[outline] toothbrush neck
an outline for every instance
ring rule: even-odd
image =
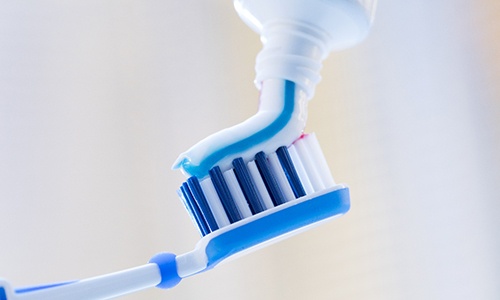
[[[264,25],[261,33],[261,37],[264,47],[258,55],[256,63],[256,76],[255,83],[260,91],[263,82],[269,79],[283,79],[292,81],[301,87],[306,94],[308,99],[313,98],[315,87],[321,79],[320,72],[322,66],[322,62],[327,56],[329,52],[327,48],[329,36],[317,28],[313,27],[302,22],[283,20],[279,20],[268,23]]]

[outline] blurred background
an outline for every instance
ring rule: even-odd
[[[259,37],[242,23],[229,0],[143,1],[0,1],[0,275],[18,286],[89,277],[142,264],[159,251],[183,253],[192,249],[199,237],[175,192],[185,177],[169,168],[178,154],[208,135],[242,121],[257,111],[258,93],[253,84],[255,58],[261,47]],[[342,218],[184,281],[177,288],[167,291],[153,289],[122,298],[127,299],[500,299],[500,38],[500,2],[492,0],[400,1],[380,0],[372,33],[363,44],[328,57],[322,71],[323,78],[309,107],[308,132],[316,131],[337,182],[348,183],[352,194],[352,210]]]

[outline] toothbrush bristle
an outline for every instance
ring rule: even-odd
[[[262,152],[258,152],[255,157],[255,161],[261,176],[264,181],[267,190],[270,195],[273,202],[274,206],[277,206],[286,202],[285,197],[283,193],[282,188],[278,183],[275,177],[270,168],[269,163],[266,155]]]
[[[211,178],[218,196],[231,223],[233,223],[242,219],[240,212],[237,208],[226,182],[223,176],[221,169],[217,166],[216,166],[209,171],[210,178]]]
[[[236,158],[232,163],[233,168],[222,171],[218,165],[209,170],[209,176],[203,179],[191,177],[180,187],[179,194],[183,200],[186,208],[194,220],[203,236],[231,224],[279,205],[325,189],[335,185],[318,142],[314,134],[303,135],[290,146],[281,146],[273,153],[267,154],[260,152],[255,155],[255,159],[247,163],[241,158]]]
[[[306,195],[303,187],[288,151],[287,147],[283,146],[278,148],[276,152],[282,167],[293,191],[295,198],[299,198]]]
[[[233,161],[234,172],[243,192],[251,210],[252,214],[256,214],[265,210],[264,204],[262,199],[260,195],[248,169],[242,158],[238,158]]]

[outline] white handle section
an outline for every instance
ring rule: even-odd
[[[21,293],[13,293],[9,287],[6,291],[7,293],[7,300],[87,300],[108,299],[123,295],[158,285],[161,280],[161,276],[158,264],[150,263],[142,266],[122,271],[83,280],[72,283],[44,289]]]

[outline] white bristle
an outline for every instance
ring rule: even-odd
[[[310,179],[312,185],[315,192],[325,189],[325,186],[322,179],[312,158],[308,148],[305,142],[303,137],[294,143],[296,147],[297,152],[302,160],[304,167]]]
[[[335,185],[334,181],[329,169],[324,155],[314,134],[310,134],[302,137],[287,148],[291,161],[306,195],[309,195],[326,189]],[[219,228],[222,228],[230,225],[229,217],[222,203],[218,193],[227,193],[224,191],[219,191],[214,185],[211,178],[208,177],[200,181],[200,184],[210,209]],[[231,209],[237,209],[243,219],[250,217],[253,215],[249,204],[240,185],[234,169],[230,169],[222,173],[223,178],[229,190],[230,195],[236,207]],[[267,159],[270,171],[276,182],[282,192],[286,202],[294,200],[295,196],[292,186],[288,179],[277,152],[268,154]],[[257,166],[256,161],[249,161],[247,165],[248,172],[262,201],[263,207],[266,211],[274,207],[274,203]],[[184,198],[181,192],[179,197]],[[291,178],[294,182],[295,184],[295,178]]]
[[[296,170],[303,187],[307,195],[308,195],[314,192],[313,185],[312,187],[311,181],[310,181],[301,159],[297,152],[295,145],[291,145],[288,149],[289,154],[292,161]]]
[[[234,202],[235,203],[243,218],[246,218],[252,216],[252,213],[247,202],[242,190],[241,189],[233,170],[231,169],[224,172],[223,175],[229,189]]]
[[[336,185],[330,171],[325,157],[317,139],[315,134],[311,133],[304,138],[311,154],[311,156],[314,161],[319,174],[322,178],[324,183],[327,188]]]
[[[195,224],[198,228],[197,222],[193,214],[191,209],[189,207],[188,202],[181,190],[180,189],[176,191],[178,195],[182,201],[185,207],[188,212],[188,214],[190,218],[194,225]],[[199,228],[200,232],[201,234],[201,230]]]
[[[263,180],[261,177],[257,167],[255,161],[250,161],[247,165],[249,172],[252,177],[256,187],[262,199],[266,209],[269,209],[274,207],[274,205]]]
[[[289,201],[295,199],[295,197],[292,189],[285,174],[278,157],[276,153],[274,152],[270,154],[269,153],[268,159],[272,171],[281,189],[282,190],[285,197],[286,201]]]
[[[201,181],[200,184],[203,190],[206,199],[212,213],[213,214],[219,228],[225,227],[230,224],[230,222],[220,200],[214,187],[211,179],[208,177]]]

